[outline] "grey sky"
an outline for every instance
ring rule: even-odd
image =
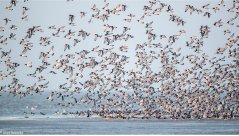
[[[16,33],[16,40],[9,40],[7,45],[0,44],[0,48],[4,51],[12,50],[11,57],[11,61],[20,63],[21,66],[16,69],[16,76],[22,84],[31,85],[37,80],[26,75],[30,73],[33,73],[36,67],[40,65],[41,62],[38,58],[41,51],[46,52],[53,46],[55,47],[55,55],[48,60],[52,65],[61,54],[79,52],[84,49],[89,50],[98,45],[103,48],[108,48],[108,46],[103,44],[103,38],[94,42],[94,34],[104,34],[103,29],[103,24],[110,24],[118,27],[113,33],[121,33],[124,26],[130,27],[131,29],[128,33],[134,36],[134,38],[127,41],[118,41],[114,43],[115,47],[115,51],[130,57],[130,62],[125,66],[125,70],[136,69],[134,64],[135,60],[135,48],[137,44],[141,44],[147,41],[147,36],[145,33],[145,24],[141,24],[137,21],[143,14],[143,6],[149,1],[143,0],[127,0],[109,1],[109,8],[113,8],[120,4],[127,4],[128,7],[125,12],[120,13],[120,15],[110,15],[109,20],[104,22],[97,20],[93,20],[93,23],[88,23],[92,13],[91,8],[95,3],[100,10],[105,4],[103,1],[97,0],[76,0],[72,2],[66,2],[66,0],[34,0],[30,0],[26,2],[19,1],[13,11],[9,11],[4,8],[9,5],[9,1],[5,0],[0,0],[0,26],[4,27],[5,31],[0,33],[1,36],[8,37],[12,32]],[[196,36],[200,37],[200,26],[205,25],[211,27],[209,35],[209,38],[205,39],[204,42],[203,53],[205,53],[211,57],[215,56],[216,50],[217,48],[225,46],[227,39],[223,32],[224,30],[229,29],[238,36],[238,28],[234,26],[230,26],[225,23],[220,28],[213,26],[213,23],[220,19],[224,22],[235,16],[235,12],[229,13],[225,11],[232,5],[232,1],[230,0],[225,1],[227,6],[212,14],[211,18],[204,17],[203,15],[194,13],[190,16],[189,12],[185,13],[185,5],[190,4],[200,9],[204,4],[211,3],[210,8],[221,2],[217,0],[210,1],[206,0],[197,1],[191,0],[165,0],[163,2],[171,5],[176,15],[180,16],[187,23],[183,26],[177,26],[177,24],[169,21],[169,14],[165,12],[160,13],[158,16],[145,17],[145,23],[154,21],[153,25],[154,31],[157,35],[164,35],[168,36],[178,34],[178,31],[182,29],[186,30],[186,34],[184,34],[176,42],[173,46],[174,49],[181,48],[182,56],[185,56],[189,54],[195,54],[192,50],[186,47],[186,41],[188,41],[190,36]],[[86,40],[82,40],[79,44],[68,51],[64,52],[64,44],[73,44],[73,39],[69,40],[62,38],[64,36],[57,38],[50,35],[55,31],[53,30],[48,30],[48,26],[56,25],[57,28],[61,26],[66,26],[66,32],[70,29],[76,32],[77,36],[78,31],[82,29],[91,33],[90,37],[86,38]],[[28,28],[40,25],[44,31],[43,33],[37,32],[30,40],[34,46],[31,51],[28,52],[28,57],[24,58],[19,56],[23,48],[19,43],[22,38],[26,35]],[[57,70],[58,74],[49,76],[48,72],[53,69],[48,69],[37,76],[43,75],[46,79],[50,81],[49,90],[54,89],[58,89],[59,85],[66,82],[66,75]],[[51,44],[45,47],[39,45],[39,39],[41,36],[50,37]],[[24,5],[31,9],[25,13],[28,15],[28,21],[22,21],[21,18],[23,16],[21,12]],[[69,26],[68,15],[70,14],[76,15],[75,20],[76,26]],[[130,50],[126,53],[118,52],[118,47],[122,45],[128,45]],[[130,13],[135,15],[131,23],[122,20]],[[151,69],[155,71],[160,71],[160,65],[158,62],[154,62]],[[10,83],[12,77],[8,77],[4,80],[0,80],[0,85],[5,85]],[[83,81],[87,80],[88,74],[91,70],[85,70],[83,78],[78,81]],[[28,61],[33,60],[33,67],[29,68],[24,65]],[[167,42],[157,37],[153,43],[161,42],[162,44]],[[9,27],[14,24],[19,28],[16,31],[10,30]],[[82,10],[87,13],[85,17],[81,19],[79,14]],[[7,17],[12,20],[6,26],[3,19]],[[6,68],[2,61],[0,71],[6,72]],[[180,70],[190,66],[185,60],[186,65],[177,68]],[[239,22],[238,19],[233,22],[238,26]],[[88,56],[96,57],[95,53],[92,53]],[[5,62],[6,58],[0,60]],[[226,60],[231,61],[228,57]]]

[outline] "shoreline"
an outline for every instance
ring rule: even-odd
[[[54,116],[48,117],[32,117],[28,118],[20,117],[12,117],[8,116],[10,117],[0,117],[0,121],[7,121],[14,120],[12,121],[19,120],[24,120],[28,121],[33,120],[70,120],[93,121],[153,121],[151,122],[158,121],[173,121],[171,122],[178,121],[239,121],[239,118],[229,119],[221,119],[215,118],[197,119],[164,119],[163,118],[161,119],[153,118],[149,119],[131,118],[127,119],[119,118],[111,118],[93,117],[68,117],[70,116],[66,117],[63,116],[59,117]]]

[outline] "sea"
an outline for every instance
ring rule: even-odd
[[[161,120],[152,119],[146,120],[148,119],[104,119],[97,117],[93,116],[89,118],[85,117],[80,117],[72,115],[65,115],[59,114],[70,110],[75,111],[85,109],[88,107],[66,107],[58,106],[56,101],[49,101],[46,99],[47,95],[34,95],[26,97],[21,98],[18,96],[10,96],[7,94],[1,94],[0,99],[0,135],[10,134],[14,135],[29,134],[96,134],[94,135],[103,134],[112,134],[116,135],[121,134],[239,134],[239,119],[225,120],[214,120],[210,119],[206,120],[174,120],[166,119],[168,120],[159,119]],[[45,115],[40,114],[40,112],[44,113]]]

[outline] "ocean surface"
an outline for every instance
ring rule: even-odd
[[[34,95],[26,97],[21,98],[18,96],[13,97],[2,93],[0,97],[0,134],[68,134],[239,134],[239,120],[114,120],[108,120],[95,117],[86,118],[82,117],[78,117],[73,115],[62,115],[62,113],[69,111],[73,112],[76,111],[84,111],[88,107],[83,105],[75,107],[64,107],[57,105],[58,101],[50,101],[46,100],[47,95]],[[46,115],[41,115],[40,112],[42,112]]]
[[[239,121],[237,120],[223,121],[225,120],[204,120],[200,121],[188,120],[131,120],[113,120],[91,119],[78,119],[56,118],[54,119],[16,119],[0,120],[0,133],[3,134],[239,134]]]

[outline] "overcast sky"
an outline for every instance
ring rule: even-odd
[[[129,52],[126,53],[118,52],[130,57],[130,62],[125,67],[126,70],[135,69],[135,48],[137,44],[141,44],[148,41],[147,40],[145,25],[136,21],[144,14],[143,7],[149,2],[145,0],[127,0],[107,1],[111,9],[115,7],[119,4],[125,4],[128,6],[125,12],[120,13],[120,15],[110,15],[109,20],[104,22],[96,20],[89,24],[88,21],[93,13],[91,7],[95,4],[100,10],[106,3],[102,0],[77,0],[68,2],[65,0],[30,0],[26,2],[19,1],[12,11],[6,10],[5,7],[9,5],[10,1],[8,0],[0,0],[0,26],[4,28],[5,32],[0,32],[0,36],[4,36],[1,40],[8,36],[12,33],[16,33],[16,40],[8,40],[6,45],[0,44],[1,51],[7,51],[12,50],[11,57],[11,61],[16,62],[20,64],[16,71],[16,76],[22,84],[31,85],[37,80],[27,76],[27,74],[34,72],[35,68],[39,66],[41,62],[38,58],[41,52],[47,52],[53,45],[55,48],[55,55],[48,60],[52,65],[59,56],[70,53],[79,52],[84,49],[89,50],[98,45],[107,48],[107,45],[103,45],[103,38],[94,42],[94,34],[104,34],[103,29],[104,31],[103,25],[108,24],[118,26],[114,33],[121,33],[124,26],[130,27],[132,29],[127,32],[135,37],[127,41],[114,42],[115,49],[117,52],[119,46],[124,45],[129,45]],[[210,8],[221,2],[217,0],[212,1],[204,0],[197,1],[193,0],[166,0],[161,2],[163,2],[171,5],[176,15],[180,16],[187,23],[183,26],[179,26],[175,23],[169,20],[169,13],[163,12],[156,16],[145,17],[145,23],[153,21],[152,27],[157,35],[164,35],[168,36],[178,34],[178,31],[183,29],[186,31],[174,45],[173,43],[173,49],[182,48],[181,51],[183,57],[189,54],[194,54],[193,50],[186,47],[186,42],[192,36],[200,37],[200,26],[204,25],[208,25],[210,28],[209,38],[204,40],[203,52],[212,57],[216,55],[216,49],[225,46],[227,39],[223,31],[229,29],[238,36],[238,27],[228,25],[225,23],[219,28],[212,25],[220,19],[224,22],[235,16],[234,12],[230,13],[225,11],[232,5],[231,0],[225,0],[226,7],[212,14],[210,18],[208,18],[200,14],[193,13],[191,16],[189,12],[185,13],[185,9],[187,4],[193,5],[198,8],[200,8],[210,2]],[[66,32],[70,29],[77,32],[82,29],[92,34],[86,40],[82,40],[79,44],[68,51],[64,52],[64,44],[73,44],[73,39],[69,40],[62,37],[53,37],[52,34],[56,30],[49,30],[48,27],[54,25],[57,27],[66,26]],[[38,32],[29,40],[34,44],[32,50],[27,53],[28,57],[24,58],[19,56],[24,47],[19,44],[21,39],[25,37],[27,30],[34,26],[40,26],[44,31],[43,33]],[[50,81],[49,90],[59,88],[59,84],[65,83],[68,76],[60,72],[62,70],[56,70],[58,74],[49,76],[49,71],[53,69],[48,69],[37,76],[42,75]],[[51,44],[45,47],[44,47],[39,44],[39,40],[41,36],[46,37],[50,37]],[[22,6],[27,6],[30,10],[25,13],[28,15],[28,21],[22,21]],[[69,26],[68,18],[69,14],[75,15],[75,20],[76,26]],[[130,24],[123,20],[131,12],[135,17]],[[11,80],[10,75],[5,79],[0,81],[1,85],[9,84]],[[158,71],[160,65],[158,62],[154,62],[151,70]],[[1,73],[6,73],[6,67],[2,61],[0,69]],[[28,69],[25,65],[29,61],[33,61],[33,67]],[[87,79],[87,75],[90,71],[85,69],[83,81]],[[8,28],[12,25],[15,25],[19,28],[15,31]],[[82,11],[86,12],[86,16],[84,18],[80,18],[80,12]],[[155,43],[160,42],[165,43],[158,36],[154,42]],[[4,20],[6,17],[12,20],[6,25]],[[186,61],[186,65],[178,68],[180,70],[188,66]],[[97,56],[93,53],[88,55],[95,57]],[[238,25],[238,19],[233,22]],[[1,61],[7,60],[5,57]],[[230,61],[228,57],[226,61]]]

